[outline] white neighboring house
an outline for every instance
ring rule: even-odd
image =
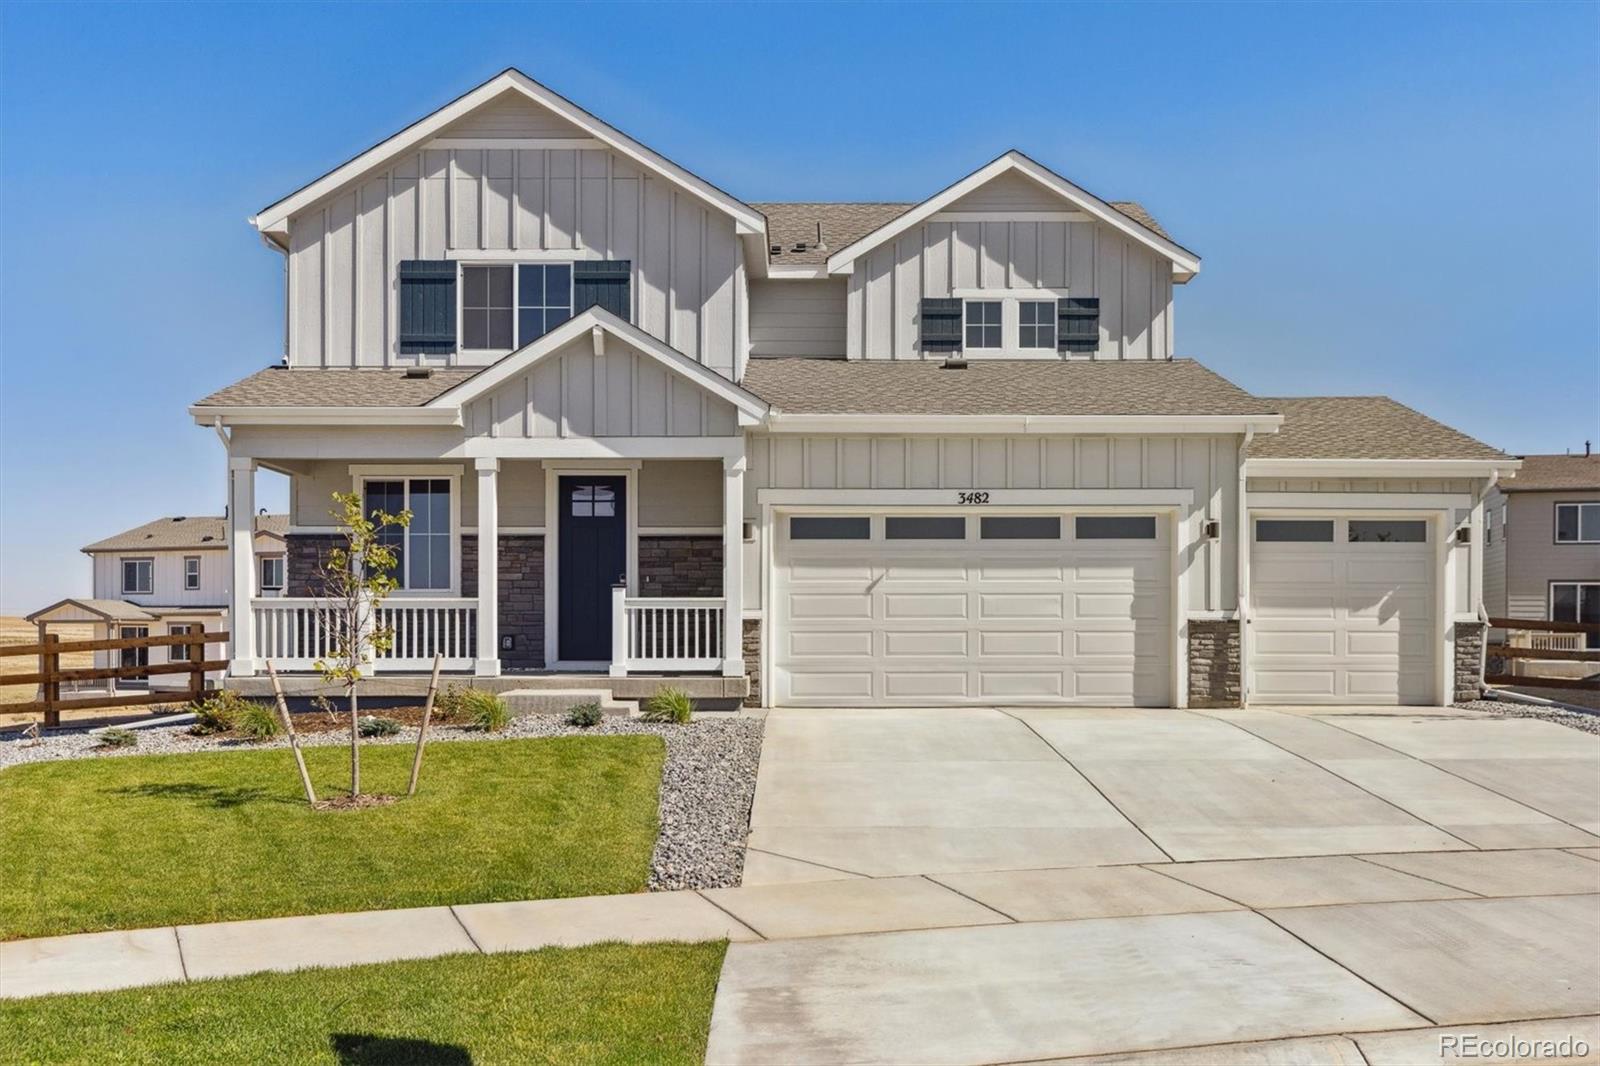
[[[383,609],[398,638],[375,671],[420,672],[438,651],[449,669],[485,677],[536,670],[608,675],[614,685],[671,674],[702,674],[708,691],[770,705],[1434,703],[1476,694],[1481,675],[1483,494],[1518,461],[1384,397],[1258,398],[1176,352],[1172,291],[1195,280],[1202,263],[1136,203],[1105,200],[1012,150],[918,203],[746,203],[513,69],[506,71],[257,213],[254,228],[286,262],[284,365],[263,369],[196,402],[190,414],[227,442],[230,512],[244,535],[258,467],[292,478],[287,598],[257,597],[241,579],[230,600],[231,677],[247,687],[266,661],[304,671],[320,652],[311,574],[335,533],[325,516],[331,492],[362,492],[370,507],[414,511],[409,529],[394,531],[402,587]],[[252,537],[234,537],[232,571],[253,575]]]
[[[226,631],[231,576],[225,517],[214,516],[163,517],[84,547],[93,567],[93,597],[70,597],[26,617],[45,633],[52,624],[90,624],[96,627],[94,639],[124,639],[194,632],[199,627],[216,632]],[[260,515],[255,518],[253,582],[249,594],[255,597],[282,596],[285,590],[285,540],[287,515]],[[95,667],[158,665],[185,659],[189,650],[180,646],[95,652]],[[185,688],[189,674],[175,673],[120,680],[83,682],[63,690],[93,690]],[[228,650],[221,642],[207,645],[207,659],[225,659]],[[220,671],[207,676],[219,681]]]

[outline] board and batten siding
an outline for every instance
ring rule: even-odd
[[[227,605],[231,574],[226,548],[220,545],[206,548],[145,551],[135,550],[95,552],[92,556],[94,598],[127,601],[144,606],[177,607],[222,607]],[[122,559],[153,559],[152,590],[150,594],[124,593],[122,589]],[[256,556],[284,554],[284,541],[272,536],[258,535],[255,544]],[[184,560],[188,557],[198,557],[200,561],[200,588],[193,590],[184,589]]]
[[[1236,607],[1237,437],[1169,436],[857,437],[751,434],[747,440],[746,513],[757,514],[759,489],[1192,489],[1194,502],[1191,517],[1220,520],[1222,537],[1199,541],[1185,569],[1191,610],[1231,610]],[[746,607],[759,605],[747,590],[756,582],[747,582]]]
[[[848,280],[846,353],[851,359],[923,359],[918,343],[920,301],[926,297],[950,297],[960,290],[1053,290],[1100,299],[1100,344],[1092,359],[1166,359],[1172,357],[1171,266],[1163,257],[1098,222],[1012,220],[1008,221],[933,221],[913,229],[863,255]]]
[[[380,173],[366,175],[291,219],[288,277],[290,365],[318,367],[389,366],[418,360],[398,351],[398,263],[417,258],[516,262],[516,252],[528,252],[527,261],[562,261],[564,257],[631,261],[632,318],[643,330],[728,377],[734,376],[742,331],[742,251],[731,219],[604,148],[440,148],[408,154]]]
[[[733,405],[710,394],[662,363],[611,338],[603,355],[596,356],[587,335],[541,359],[528,370],[466,406],[464,421],[469,436],[540,438],[587,437],[730,437],[740,433]]]
[[[846,311],[847,278],[836,277],[823,279],[753,279],[749,282],[751,357],[844,357],[846,349],[847,318]]]

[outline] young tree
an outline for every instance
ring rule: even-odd
[[[364,666],[393,645],[393,629],[379,623],[381,602],[396,588],[400,554],[385,537],[408,526],[412,517],[409,509],[393,515],[377,510],[363,515],[361,496],[355,493],[333,493],[335,506],[331,513],[345,539],[345,545],[332,549],[320,569],[322,606],[318,610],[323,634],[322,654],[314,665],[327,681],[344,686],[348,698],[351,757],[351,797],[360,796],[359,716],[357,688]]]

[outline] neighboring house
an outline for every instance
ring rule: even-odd
[[[1171,294],[1200,271],[1200,260],[1137,204],[1104,200],[1013,150],[918,204],[745,203],[519,73],[507,71],[258,213],[253,224],[286,261],[286,365],[262,370],[197,402],[190,413],[228,441],[231,512],[244,532],[258,467],[292,478],[286,598],[256,599],[238,582],[231,602],[232,676],[247,679],[267,660],[305,670],[317,654],[314,568],[337,534],[326,516],[331,493],[361,491],[369,505],[416,515],[393,539],[405,556],[384,619],[398,634],[377,671],[424,671],[437,651],[450,669],[486,676],[536,670],[655,675],[698,671],[727,679],[723,690],[775,705],[990,703],[1216,705],[1240,702],[1428,703],[1476,692],[1481,668],[1482,493],[1517,461],[1385,398],[1257,398],[1175,351]],[[253,573],[248,537],[236,537],[233,569]]]
[[[226,518],[215,516],[163,517],[84,547],[93,567],[93,596],[68,598],[27,616],[44,633],[51,624],[92,624],[96,639],[124,639],[226,629],[231,575]],[[269,597],[283,595],[287,515],[259,515],[255,520],[252,597]],[[159,647],[95,652],[95,667],[158,665],[185,659],[188,649]],[[176,673],[83,684],[95,688],[177,688],[187,685],[188,674]],[[224,658],[228,650],[220,643],[208,646],[208,658]]]
[[[1523,465],[1514,478],[1499,481],[1485,499],[1485,608],[1491,617],[1600,623],[1600,458],[1586,448],[1583,455],[1532,455],[1522,457]],[[1600,634],[1590,634],[1589,644],[1600,648]]]

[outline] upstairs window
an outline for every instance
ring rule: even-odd
[[[260,588],[263,593],[281,592],[285,585],[285,556],[264,556],[259,559],[260,571]]]
[[[1600,502],[1592,503],[1556,503],[1555,541],[1560,544],[1577,543],[1583,544],[1600,543]]]
[[[519,264],[465,265],[461,266],[461,348],[468,351],[507,351],[529,344],[573,316],[573,268],[571,263],[523,263]]]
[[[1040,301],[1024,300],[1019,303],[1019,349],[1043,349],[1054,350],[1056,346],[1057,305],[1055,301]]]
[[[968,300],[965,305],[965,348],[970,349],[999,349],[1003,347],[1002,330],[1001,300],[990,301]]]
[[[517,302],[518,314],[517,343],[519,347],[526,345],[572,317],[572,267],[568,264],[520,264],[517,269]]]
[[[184,591],[198,591],[201,586],[201,559],[197,556],[188,556],[183,559],[184,571]]]
[[[466,350],[510,350],[513,346],[513,267],[506,266],[462,266],[462,347]]]
[[[154,560],[150,558],[132,558],[120,560],[122,573],[121,590],[124,595],[148,595],[153,593],[153,574]]]

